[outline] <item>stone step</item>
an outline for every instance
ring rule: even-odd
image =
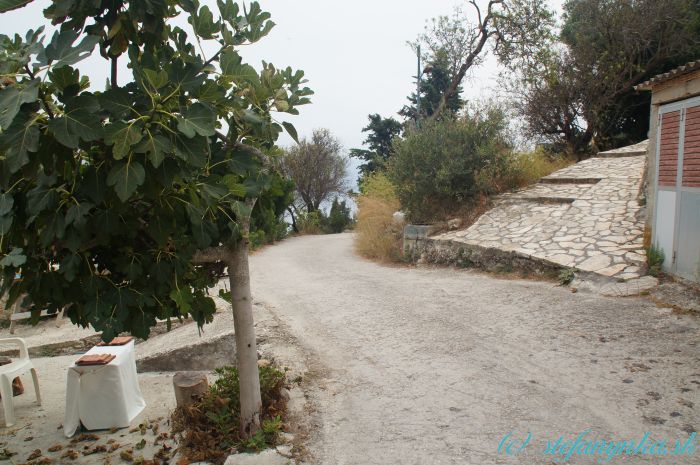
[[[645,151],[626,152],[622,151],[618,152],[613,151],[607,152],[601,152],[597,154],[594,158],[617,158],[630,157],[645,156],[647,152]]]
[[[539,183],[546,184],[596,184],[602,180],[602,178],[574,177],[566,177],[549,176],[540,178]]]

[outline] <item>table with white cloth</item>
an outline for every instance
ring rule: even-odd
[[[135,363],[134,342],[133,340],[124,345],[118,346],[96,346],[89,350],[86,355],[111,353],[116,356],[111,362],[105,365],[78,366],[74,364],[69,367],[67,375],[66,404],[65,420],[63,426],[66,437],[72,437],[80,426],[81,421],[85,429],[92,430],[128,427],[130,423],[146,406],[139,387]]]

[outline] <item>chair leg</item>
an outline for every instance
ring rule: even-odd
[[[42,404],[39,386],[38,378],[36,369],[33,366],[31,369],[31,373],[33,381],[36,397],[38,405]]]
[[[5,426],[8,427],[15,425],[15,419],[13,406],[13,402],[12,381],[8,377],[4,375],[0,375],[0,394],[2,397],[2,404],[4,409],[5,421]]]

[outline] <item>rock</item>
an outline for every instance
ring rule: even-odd
[[[293,441],[295,437],[292,433],[285,432],[281,432],[278,437],[279,441],[284,444],[291,444]]]
[[[462,224],[462,219],[458,218],[455,218],[447,221],[447,225],[449,230],[455,230],[460,228]]]
[[[622,283],[609,284],[600,289],[600,293],[605,296],[620,297],[625,297],[639,295],[652,289],[658,285],[658,279],[651,276],[642,276],[642,277],[631,279]]]
[[[259,359],[257,363],[260,368],[267,367],[268,367],[271,365],[271,361],[267,359]]]
[[[225,462],[224,465],[288,465],[292,462],[287,458],[281,455],[274,449],[268,449],[257,454],[251,453],[230,455]]]
[[[289,401],[290,397],[289,389],[283,388],[280,391],[280,397],[285,401]]]
[[[276,449],[279,454],[285,457],[292,458],[292,451],[293,445],[291,444],[283,444],[285,445],[280,445],[276,446]]]
[[[397,224],[401,224],[405,223],[405,214],[400,211],[396,211],[392,216],[393,222]]]

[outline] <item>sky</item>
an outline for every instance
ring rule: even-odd
[[[372,113],[397,117],[396,113],[407,102],[406,97],[415,89],[416,61],[415,52],[406,44],[423,32],[427,19],[448,14],[460,5],[472,16],[474,11],[465,0],[354,0],[350,1],[312,0],[261,0],[261,7],[272,14],[272,20],[277,24],[268,37],[240,51],[245,60],[259,69],[263,59],[279,68],[288,66],[305,71],[309,87],[315,92],[310,105],[299,107],[300,116],[285,115],[278,119],[292,122],[301,137],[309,137],[315,128],[327,128],[339,139],[345,150],[361,146],[365,136],[361,131],[367,124],[367,116]],[[0,16],[0,34],[21,33],[47,23],[41,11],[50,4],[50,0],[36,0],[30,6]],[[463,84],[463,97],[469,100],[486,98],[498,92],[498,64],[491,57]],[[81,72],[90,76],[97,89],[103,88],[109,70],[97,56],[80,63]],[[563,0],[548,0],[551,8],[560,13]],[[294,142],[284,135],[278,143],[284,147]],[[202,0],[201,4],[208,4],[216,12],[216,0]],[[125,68],[119,75],[128,76]]]

